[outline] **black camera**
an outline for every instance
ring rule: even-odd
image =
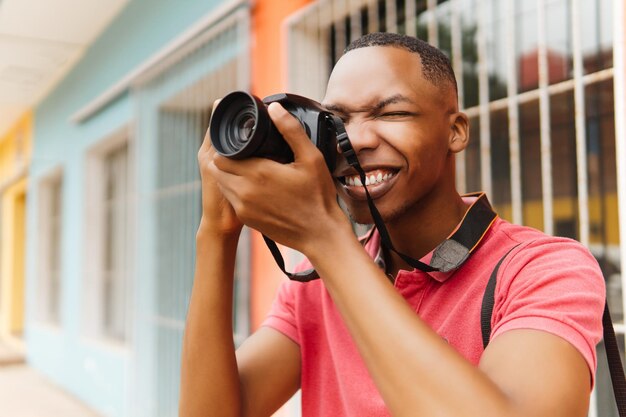
[[[272,122],[267,111],[267,106],[273,102],[279,102],[285,109],[299,120],[313,144],[320,150],[330,171],[334,171],[337,155],[337,132],[345,134],[345,129],[341,120],[324,109],[315,101],[298,95],[281,93],[269,96],[262,100],[246,92],[236,91],[225,96],[214,109],[209,128],[212,144],[218,153],[229,158],[240,159],[251,157],[263,157],[283,163],[293,162],[294,157],[292,151]]]

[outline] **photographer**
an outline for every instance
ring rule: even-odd
[[[596,367],[595,347],[601,337],[605,284],[595,258],[578,242],[551,236],[492,217],[485,195],[460,196],[455,187],[455,155],[468,145],[468,118],[458,110],[455,78],[447,58],[439,50],[415,38],[380,32],[354,41],[333,69],[322,105],[341,118],[367,180],[366,185],[397,252],[382,243],[380,230],[361,240],[355,238],[350,223],[335,200],[339,195],[353,220],[365,224],[374,222],[359,175],[341,155],[331,176],[323,158],[298,121],[277,102],[267,106],[270,117],[295,154],[293,163],[282,164],[266,158],[230,159],[216,154],[207,137],[199,153],[204,211],[197,235],[196,273],[184,339],[180,416],[269,416],[301,387],[303,416],[581,417],[586,415]],[[302,252],[308,259],[300,269],[314,268],[321,278],[307,283],[284,281],[265,324],[235,352],[232,334],[232,299],[235,252],[242,223],[256,229],[277,242]],[[480,319],[482,297],[494,267],[506,255],[499,268],[488,346],[483,350]],[[412,267],[408,257],[436,266],[431,272]],[[469,246],[455,244],[458,236],[468,237]]]

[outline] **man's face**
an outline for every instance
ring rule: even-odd
[[[323,104],[328,109],[343,119],[351,142],[370,183],[368,189],[386,223],[399,220],[439,187],[449,186],[454,179],[449,168],[452,156],[450,146],[452,139],[451,115],[456,111],[455,96],[451,86],[447,89],[438,88],[422,77],[421,60],[417,54],[395,47],[366,47],[351,51],[342,57],[331,74]],[[353,220],[359,223],[372,223],[371,216],[367,206],[365,192],[355,171],[349,167],[344,159],[340,157],[338,166],[334,173],[338,192],[348,209]]]

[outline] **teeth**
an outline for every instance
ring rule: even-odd
[[[385,181],[393,177],[394,173],[387,172],[383,174],[381,171],[375,174],[366,175],[365,180],[365,185],[367,186],[371,185],[375,185]],[[353,176],[345,176],[345,184],[348,186],[361,186],[363,185],[359,176],[355,175]]]

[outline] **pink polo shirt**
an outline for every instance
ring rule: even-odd
[[[548,236],[536,230],[511,224],[498,218],[485,234],[476,250],[458,269],[445,273],[440,272],[400,271],[393,285],[419,316],[426,323],[470,362],[477,365],[483,352],[480,323],[481,304],[487,282],[496,263],[513,246],[522,243],[508,255],[500,268],[492,318],[492,340],[507,331],[515,329],[535,329],[550,332],[568,341],[583,355],[593,377],[596,367],[595,347],[602,337],[602,315],[605,297],[604,279],[596,261],[586,248],[574,240]],[[302,362],[301,383],[303,416],[386,416],[390,415],[367,370],[348,331],[321,279],[305,283],[286,281],[282,283],[270,313],[264,324],[285,334],[300,346]],[[380,240],[376,233],[365,247],[373,259],[379,255]],[[311,268],[310,263],[304,262],[297,270]],[[427,264],[430,260],[432,253],[421,259]],[[394,342],[390,339],[389,346],[392,355]],[[416,385],[421,379],[416,375]]]

